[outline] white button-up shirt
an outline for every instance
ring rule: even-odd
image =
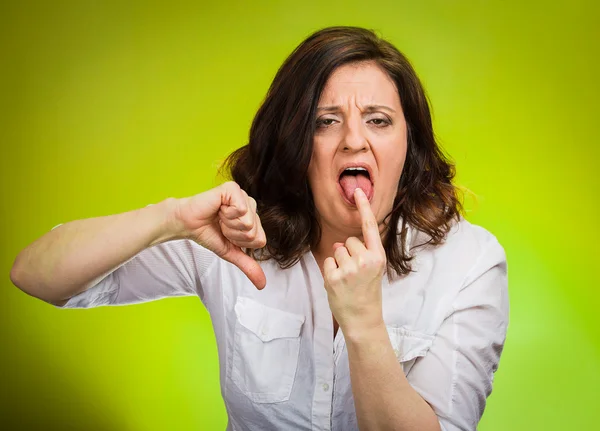
[[[108,275],[88,290],[71,298],[63,307],[76,308],[131,304],[173,296],[197,295],[210,313],[218,346],[221,388],[229,419],[227,430],[322,430],[349,431],[358,429],[349,370],[348,356],[342,331],[333,336],[333,321],[320,269],[312,253],[308,252],[291,268],[283,270],[272,260],[260,263],[268,280],[264,290],[258,291],[238,268],[190,240],[174,240],[146,249]],[[415,247],[428,241],[423,233],[410,228],[407,246],[415,256],[412,272],[391,282],[384,276],[382,284],[384,318],[392,346],[410,384],[434,409],[443,431],[475,430],[490,392],[504,342],[508,323],[507,265],[504,250],[495,237],[483,228],[462,220],[455,224],[443,245]]]

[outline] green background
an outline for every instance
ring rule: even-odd
[[[597,427],[600,345],[598,251],[600,198],[598,121],[600,58],[599,13],[594,1],[523,2],[519,1],[239,2],[134,2],[133,1],[1,2],[0,11],[1,272],[0,307],[0,425],[1,429],[122,430],[224,430],[227,418],[220,395],[216,346],[208,315],[197,298],[174,298],[127,307],[104,307],[88,310],[60,310],[20,292],[8,279],[13,259],[21,249],[60,222],[130,210],[170,197],[185,197],[216,185],[216,167],[230,151],[246,143],[249,125],[279,65],[297,44],[312,31],[331,25],[360,25],[378,30],[411,59],[431,98],[437,136],[458,165],[458,182],[478,196],[468,200],[468,219],[494,233],[508,252],[511,316],[507,345],[480,430],[582,430]]]

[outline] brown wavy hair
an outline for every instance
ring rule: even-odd
[[[412,256],[406,252],[406,237],[409,224],[427,235],[427,239],[423,244],[437,245],[443,242],[454,220],[458,221],[463,211],[458,195],[458,188],[452,184],[456,168],[445,156],[435,139],[428,100],[422,85],[408,59],[390,43],[369,30],[356,27],[329,27],[313,33],[294,50],[279,69],[254,119],[250,130],[249,143],[230,154],[221,169],[257,202],[257,211],[267,237],[267,245],[261,250],[248,250],[247,253],[260,260],[275,259],[282,269],[295,265],[301,256],[319,243],[321,236],[321,228],[316,217],[316,210],[307,177],[307,172],[313,149],[313,139],[316,127],[317,105],[328,78],[336,68],[351,63],[373,61],[387,73],[396,85],[407,125],[407,156],[391,212],[385,219],[386,231],[382,240],[386,252],[388,277],[394,272],[399,275],[410,273]]]

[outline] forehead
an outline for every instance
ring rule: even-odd
[[[358,102],[384,104],[396,107],[400,107],[400,102],[396,86],[394,82],[385,71],[374,62],[366,62],[362,63],[354,63],[341,66],[333,72],[326,83],[320,98],[320,104],[335,104],[340,103],[350,97],[356,98]]]

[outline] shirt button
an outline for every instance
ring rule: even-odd
[[[322,386],[324,391],[328,391],[329,389],[329,385],[326,383],[325,382]]]

